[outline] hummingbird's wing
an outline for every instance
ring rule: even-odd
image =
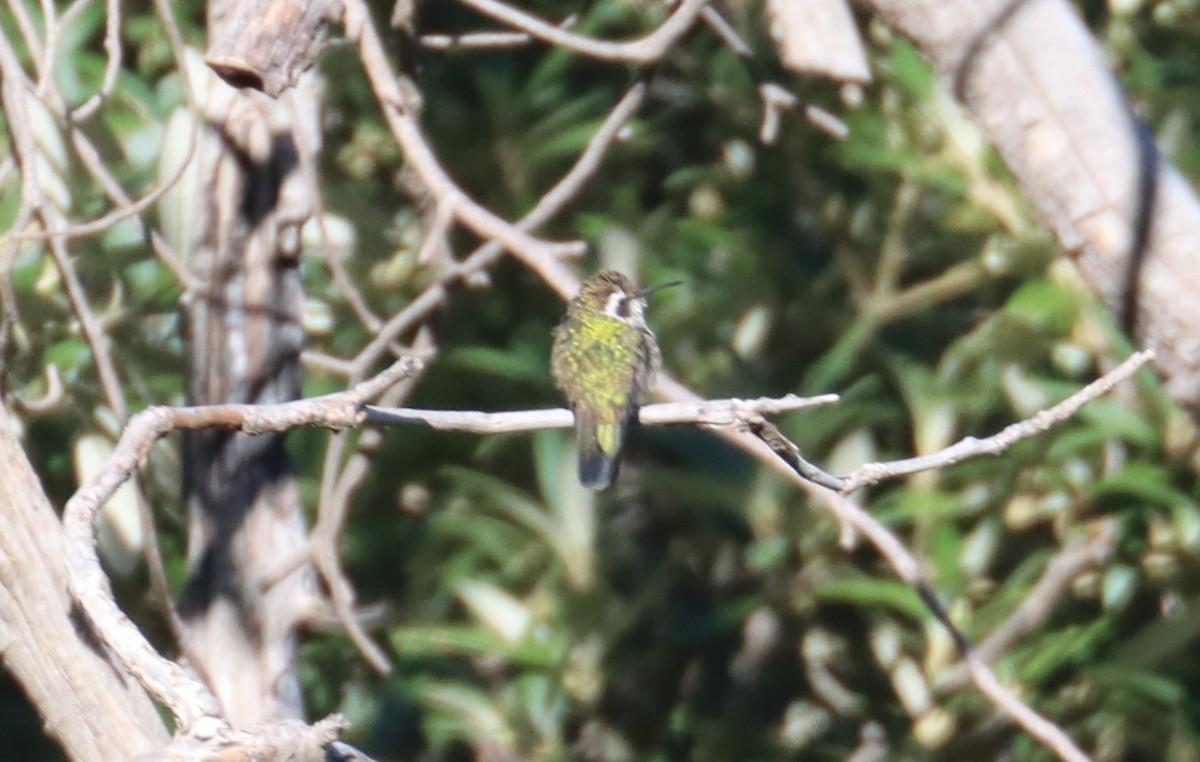
[[[643,352],[637,341],[631,342],[613,330],[625,331],[626,324],[601,316],[588,320],[567,320],[555,330],[552,354],[552,371],[556,384],[565,395],[574,414],[579,454],[580,482],[593,489],[605,489],[616,478],[618,459],[626,428],[637,404],[638,382],[642,378]]]

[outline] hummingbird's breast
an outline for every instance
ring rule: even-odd
[[[602,314],[571,316],[556,329],[552,357],[552,370],[556,385],[564,392],[573,409],[594,412],[604,419],[622,420],[633,407],[641,402],[654,374],[654,338],[648,329]]]

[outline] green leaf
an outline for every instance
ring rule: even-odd
[[[1018,671],[1019,680],[1028,685],[1038,685],[1058,670],[1071,668],[1089,659],[1101,642],[1112,637],[1112,624],[1105,618],[1083,625],[1069,626],[1043,635],[1021,650]]]
[[[1096,430],[1106,433],[1108,436],[1126,441],[1153,450],[1159,446],[1160,437],[1154,426],[1142,412],[1132,410],[1119,401],[1111,398],[1101,398],[1088,403],[1080,410],[1079,418]]]
[[[1097,496],[1122,496],[1138,498],[1153,505],[1169,508],[1182,504],[1189,504],[1193,501],[1189,496],[1173,486],[1170,472],[1158,465],[1137,461],[1128,464],[1117,473],[1104,477],[1096,483],[1094,488]]]
[[[517,643],[510,643],[496,634],[479,626],[431,625],[427,626],[409,626],[396,628],[389,633],[389,641],[399,654],[406,657],[420,657],[453,655],[470,657],[500,655],[516,665],[538,668],[552,668],[561,663],[565,649],[565,641],[559,637],[547,636],[538,637],[533,635]]]
[[[898,37],[891,46],[891,70],[898,82],[919,100],[926,100],[931,96],[934,83],[933,69],[923,55],[910,43]]]
[[[452,366],[455,373],[484,373],[512,381],[544,384],[548,377],[548,359],[544,358],[534,359],[530,354],[517,352],[507,349],[497,349],[480,346],[472,346],[454,349],[443,356],[440,362],[445,366]]]
[[[43,363],[56,365],[64,375],[70,377],[75,375],[79,370],[90,362],[91,358],[90,348],[84,340],[79,338],[69,338],[52,345],[43,354]]]
[[[1008,315],[1050,332],[1054,335],[1064,335],[1068,333],[1078,314],[1078,296],[1074,290],[1048,279],[1040,279],[1025,283],[1010,297],[1004,309]]]
[[[914,589],[899,581],[878,579],[867,577],[839,579],[821,584],[815,594],[819,601],[830,603],[846,603],[863,606],[880,606],[893,609],[921,622],[930,617],[930,612]]]

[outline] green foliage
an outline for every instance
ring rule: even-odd
[[[971,689],[938,693],[937,679],[955,657],[919,598],[868,548],[844,549],[835,521],[790,484],[705,431],[636,430],[620,484],[597,497],[574,482],[574,449],[566,432],[480,438],[416,430],[390,430],[353,508],[341,549],[362,600],[387,602],[390,614],[376,632],[398,666],[389,677],[373,676],[345,637],[317,635],[303,649],[302,679],[312,715],[343,710],[355,723],[351,739],[381,759],[463,759],[484,751],[534,759],[847,759],[868,721],[884,730],[892,759],[1049,759],[1048,751],[996,719],[993,707]],[[869,51],[876,77],[858,108],[843,107],[835,87],[778,71],[758,8],[733,3],[732,20],[759,53],[744,63],[700,27],[649,76],[650,98],[578,200],[541,234],[588,241],[587,271],[611,264],[634,270],[644,284],[683,278],[687,285],[655,297],[649,313],[671,375],[707,397],[839,391],[841,404],[786,416],[779,423],[812,461],[843,472],[863,462],[927,453],[969,435],[987,435],[1067,396],[1124,352],[1125,342],[1038,225],[993,153],[983,147],[917,51],[871,24]],[[1075,578],[1045,620],[998,661],[997,671],[1099,759],[1200,759],[1200,668],[1190,652],[1199,633],[1200,499],[1192,425],[1143,377],[1063,425],[1002,455],[869,490],[860,499],[921,557],[933,584],[972,638],[982,639],[1021,606],[1052,557],[1069,541],[1110,526],[1116,537],[1109,560]],[[427,130],[449,172],[477,199],[508,218],[523,213],[564,173],[636,72],[533,46],[510,51],[419,53]],[[405,308],[434,278],[416,259],[422,224],[404,192],[402,160],[350,52],[331,50],[324,59],[327,129],[322,190],[329,211],[353,223],[357,244],[343,262],[372,308],[385,316]],[[558,405],[548,372],[550,333],[563,308],[531,274],[507,259],[490,271],[491,288],[455,288],[431,325],[440,353],[411,402],[417,406],[493,410]],[[55,364],[68,386],[69,405],[26,423],[25,439],[51,494],[61,502],[76,486],[68,448],[82,431],[110,429],[91,356],[45,249],[32,243],[15,258],[12,281],[22,318],[8,375],[14,393],[33,398],[45,390],[44,367]],[[71,243],[89,297],[107,323],[132,407],[181,402],[185,385],[179,285],[131,227]],[[1172,1],[1122,16],[1085,4],[1138,109],[1184,172],[1200,178],[1200,60],[1194,4]],[[122,185],[136,192],[152,186],[166,123],[183,89],[159,26],[142,6],[126,9],[126,69],[90,131]],[[838,142],[789,111],[777,145],[758,144],[758,77],[780,80],[846,121],[850,135]],[[55,75],[75,103],[96,91],[104,71],[102,6],[94,3],[71,25]],[[155,451],[144,487],[156,507],[172,584],[184,578],[177,442]],[[577,32],[632,36],[662,18],[663,5],[605,0],[583,5],[544,0],[528,6],[555,20],[578,12]],[[371,338],[316,257],[305,262],[307,294],[329,313],[334,328],[309,336],[313,349],[348,357]],[[69,160],[59,167],[71,214],[88,219],[104,211],[101,191]],[[291,442],[306,496],[315,499],[325,434],[299,431]],[[427,4],[429,31],[468,32],[481,22],[453,3]],[[913,712],[900,696],[903,663],[932,689],[932,707]],[[0,692],[1,737],[33,732],[9,711],[17,699]],[[336,389],[341,380],[312,371],[306,394]],[[12,179],[0,195],[0,222],[13,221]],[[450,240],[459,257],[477,242],[456,233]]]

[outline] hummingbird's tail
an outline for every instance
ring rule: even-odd
[[[583,486],[596,490],[602,490],[608,488],[616,478],[619,470],[619,455],[622,443],[624,426],[619,424],[601,423],[589,417],[577,414],[575,418],[579,457],[579,478]]]

